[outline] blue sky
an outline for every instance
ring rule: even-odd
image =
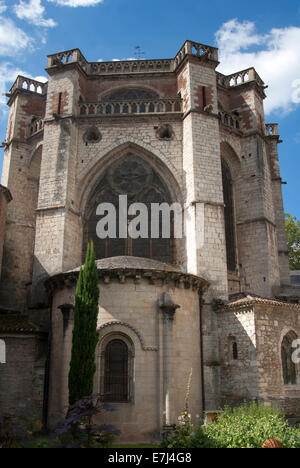
[[[145,58],[172,58],[186,39],[218,46],[221,63],[218,70],[227,74],[249,67],[253,65],[269,87],[266,91],[269,96],[265,102],[266,122],[278,122],[283,143],[279,146],[282,179],[288,182],[283,188],[285,210],[300,219],[299,186],[300,158],[300,0],[239,2],[231,0],[212,0],[208,1],[194,0],[0,0],[0,142],[5,140],[8,111],[5,98],[1,94],[8,91],[18,73],[33,77],[46,77],[45,67],[47,54],[79,47],[88,61],[123,59],[134,58],[135,46],[141,46]],[[0,168],[4,151],[0,150]]]

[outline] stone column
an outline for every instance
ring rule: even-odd
[[[163,293],[163,294],[159,301],[159,306],[163,313],[163,416],[164,414],[163,423],[163,431],[164,433],[168,432],[175,423],[174,402],[174,361],[173,338],[173,334],[174,318],[176,311],[180,306],[174,303],[171,298],[167,293]]]
[[[61,405],[61,409],[64,410],[68,405],[68,378],[69,374],[71,357],[72,349],[72,340],[74,324],[74,305],[65,303],[59,306],[63,316],[63,341],[62,346],[61,385],[62,392]]]

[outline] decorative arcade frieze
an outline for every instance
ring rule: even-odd
[[[182,113],[182,100],[179,98],[169,98],[167,99],[152,99],[134,100],[106,101],[87,103],[83,102],[79,102],[79,114],[82,116],[99,116],[97,115],[106,116],[123,114],[129,114],[172,113]]]

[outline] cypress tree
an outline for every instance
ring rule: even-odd
[[[70,405],[83,398],[92,395],[93,391],[93,380],[96,368],[95,363],[95,350],[98,342],[97,323],[99,294],[98,277],[98,270],[95,262],[94,247],[92,242],[88,247],[84,268],[81,267],[77,284],[75,300],[74,319],[74,326],[72,344],[72,351],[69,376],[69,401]]]

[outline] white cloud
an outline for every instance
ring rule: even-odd
[[[12,84],[15,80],[18,75],[22,75],[26,74],[20,69],[16,67],[9,63],[5,62],[6,63],[0,63],[0,111],[3,112],[7,111],[7,107],[6,106],[7,98],[1,94],[8,92]]]
[[[48,2],[55,3],[58,5],[62,6],[75,7],[73,8],[80,7],[85,7],[94,6],[98,4],[103,3],[104,0],[48,0]]]
[[[5,4],[4,0],[0,0],[0,14],[4,12],[5,10],[6,12],[7,6]]]
[[[265,110],[267,114],[273,111],[291,112],[300,101],[300,28],[291,26],[286,28],[271,29],[269,33],[264,35],[256,33],[255,24],[248,21],[240,22],[236,19],[233,19],[223,24],[216,34],[216,39],[219,50],[219,58],[221,63],[218,70],[225,74],[230,74],[253,66],[264,81],[269,86],[266,91],[267,97],[265,101]]]
[[[125,58],[119,59],[116,58],[111,60],[114,62],[123,61],[135,61],[140,59],[130,57],[129,58]]]
[[[56,26],[55,20],[51,19],[45,19],[44,17],[45,7],[41,5],[41,0],[30,0],[27,2],[23,0],[19,0],[19,4],[14,5],[14,10],[16,14],[19,19],[23,19],[36,26],[47,27],[52,27]]]
[[[26,77],[35,79],[37,81],[44,83],[49,80],[44,76],[38,76],[34,77],[21,69],[16,67],[12,64],[8,62],[3,62],[5,63],[0,63],[0,115],[9,111],[6,105],[7,99],[3,94],[8,92],[18,75],[26,76]]]
[[[42,83],[46,83],[48,80],[48,78],[44,76],[37,76],[33,78],[33,79]],[[28,78],[28,75],[24,75],[27,76]]]
[[[27,34],[16,26],[12,20],[8,18],[0,17],[0,55],[15,56],[18,51],[25,49],[31,46],[31,40]]]

